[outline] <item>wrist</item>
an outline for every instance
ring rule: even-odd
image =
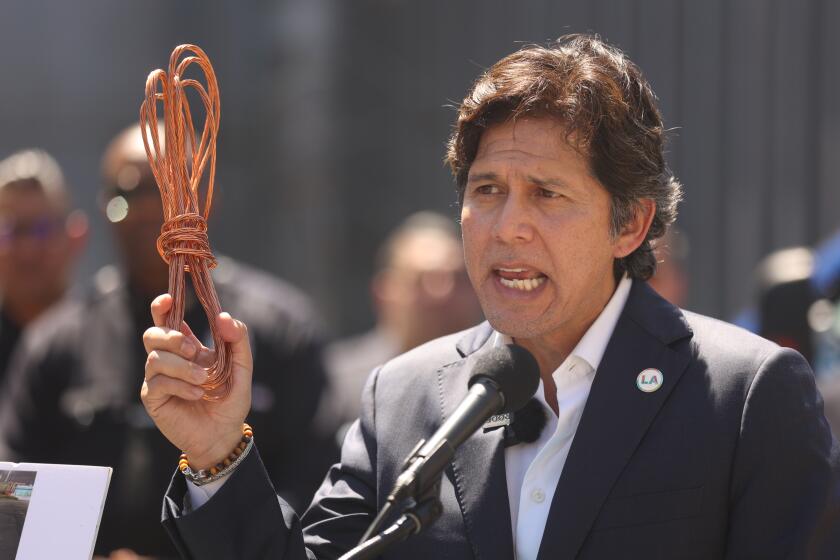
[[[227,459],[208,470],[193,470],[190,466],[185,454],[181,458],[179,462],[179,468],[185,477],[196,486],[203,486],[216,482],[232,473],[247,456],[252,448],[254,443],[251,433],[246,431],[240,443],[228,457]]]
[[[202,453],[191,453],[185,450],[183,457],[188,457],[188,463],[193,471],[208,470],[222,463],[228,459],[234,449],[238,447],[242,440],[245,427],[250,431],[250,427],[245,423],[241,427],[217,439],[216,441],[209,449]]]
[[[194,463],[186,454],[182,454],[179,460],[178,468],[193,484],[201,486],[222,478],[233,472],[245,458],[253,446],[253,432],[249,424],[243,424],[241,434],[238,441],[222,460],[207,468],[203,463],[199,464]]]

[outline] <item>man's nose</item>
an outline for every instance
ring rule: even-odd
[[[494,227],[494,237],[504,243],[526,243],[532,240],[534,236],[534,231],[531,210],[525,197],[516,193],[511,193],[505,199],[497,215]]]

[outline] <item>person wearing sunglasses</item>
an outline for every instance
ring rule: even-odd
[[[83,248],[87,232],[87,220],[81,211],[70,211],[66,184],[61,169],[55,160],[45,151],[30,149],[15,153],[0,162],[0,382],[4,377],[23,329],[65,296],[70,284],[73,267]]]

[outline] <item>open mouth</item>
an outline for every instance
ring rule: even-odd
[[[505,287],[522,291],[529,292],[541,287],[546,281],[547,277],[537,270],[526,268],[510,268],[500,267],[493,270],[499,278],[500,283]]]

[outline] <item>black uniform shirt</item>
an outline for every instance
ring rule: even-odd
[[[7,313],[0,307],[0,386],[5,378],[9,363],[20,336],[22,329],[8,317]]]

